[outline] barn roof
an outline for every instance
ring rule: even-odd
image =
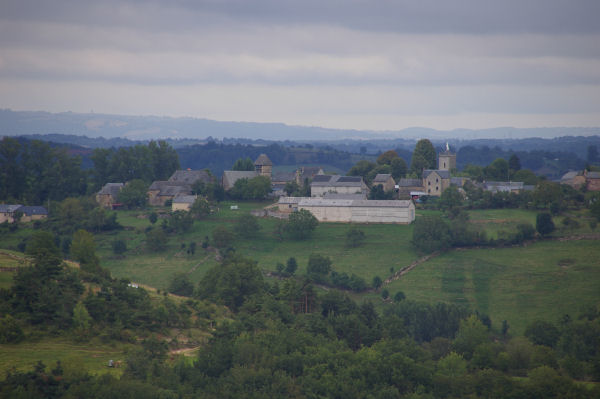
[[[183,182],[192,185],[198,181],[202,181],[205,183],[209,183],[213,181],[213,177],[205,170],[176,170],[173,174],[168,181],[173,182]]]
[[[100,195],[110,195],[114,197],[116,197],[117,196],[124,185],[123,183],[106,183],[98,193]]]

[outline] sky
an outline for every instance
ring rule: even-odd
[[[0,0],[0,108],[57,112],[71,111],[136,115],[187,116],[227,121],[280,122],[292,125],[371,130],[397,130],[417,126],[446,130],[458,128],[600,126],[600,1],[594,0],[301,0],[172,0],[168,1]]]

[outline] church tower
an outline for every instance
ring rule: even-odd
[[[263,153],[258,157],[254,163],[256,172],[261,176],[265,176],[271,178],[272,170],[272,165],[273,165],[271,161],[266,154]]]
[[[439,153],[438,158],[438,170],[449,170],[456,169],[456,154],[450,151],[448,143],[446,143],[446,151]]]

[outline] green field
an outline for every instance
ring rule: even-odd
[[[582,306],[599,304],[600,300],[600,246],[597,240],[563,241],[552,240],[535,243],[525,247],[454,250],[423,263],[402,278],[386,287],[392,296],[401,289],[410,299],[432,302],[441,301],[466,304],[491,317],[497,329],[502,320],[508,320],[513,333],[521,333],[532,319],[541,318],[555,321],[565,313],[577,313]],[[367,234],[364,246],[349,249],[345,244],[345,234],[351,226],[339,223],[321,223],[311,238],[301,241],[279,240],[272,234],[277,221],[271,218],[260,218],[261,231],[251,239],[237,239],[234,243],[237,253],[255,260],[265,272],[276,270],[277,263],[284,263],[291,255],[298,260],[298,275],[304,274],[309,254],[318,253],[331,257],[334,271],[358,275],[370,283],[375,275],[384,279],[420,257],[411,247],[412,226],[372,224],[358,226]],[[149,252],[145,245],[145,229],[151,225],[146,215],[151,211],[119,211],[118,220],[126,229],[97,235],[97,244],[102,263],[113,275],[161,289],[166,289],[176,273],[187,273],[196,284],[208,269],[217,264],[214,252],[205,251],[199,244],[220,224],[235,231],[235,221],[240,214],[271,205],[270,203],[225,202],[220,204],[218,211],[206,219],[195,222],[190,233],[170,236],[167,250],[160,253]],[[486,231],[487,237],[497,237],[498,232],[514,230],[519,223],[535,224],[536,212],[518,209],[469,210],[470,222],[474,228]],[[554,237],[591,233],[585,211],[568,214],[579,221],[579,227],[566,229],[561,226],[562,217],[554,218],[557,228]],[[112,253],[111,244],[116,239],[125,239],[128,249],[124,256],[118,257]],[[372,299],[381,307],[380,293],[371,292],[353,296],[357,300]],[[0,273],[0,287],[9,288],[13,273]],[[16,236],[4,242],[13,244],[32,231],[21,228]],[[188,255],[185,250],[191,241],[197,242],[196,255]],[[438,211],[419,210],[416,216],[438,214]],[[0,256],[0,261],[15,262],[12,258]],[[159,208],[154,211],[167,213],[169,209]],[[238,205],[238,210],[231,210],[230,205]]]
[[[464,303],[481,312],[490,315],[497,329],[503,320],[508,320],[512,333],[521,334],[528,323],[536,319],[543,319],[555,322],[566,313],[574,314],[586,306],[597,306],[600,302],[600,245],[596,240],[565,241],[551,241],[539,242],[526,247],[495,249],[480,249],[451,251],[420,265],[387,287],[392,294],[402,290],[408,298],[432,303],[440,301],[455,303]]]
[[[89,345],[91,343],[77,344],[63,338],[59,339],[45,338],[39,342],[26,342],[8,345],[0,345],[0,376],[4,377],[8,371],[14,368],[18,371],[24,371],[31,370],[38,361],[42,361],[50,370],[55,367],[57,359],[61,361],[66,373],[76,373],[85,370],[93,374],[104,373],[111,373],[115,375],[122,373],[122,369],[108,368],[108,360],[121,361],[125,360],[125,352],[128,347],[133,347],[120,344],[113,346],[98,344]]]

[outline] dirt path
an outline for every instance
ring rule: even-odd
[[[176,349],[169,351],[169,354],[174,355],[176,355],[193,356],[195,351],[197,351],[200,347],[201,346],[196,346],[196,347],[177,349]]]
[[[409,265],[401,269],[393,274],[384,281],[383,284],[386,285],[398,279],[413,269],[417,266],[440,254],[440,252],[435,252],[420,258],[413,262]]]

